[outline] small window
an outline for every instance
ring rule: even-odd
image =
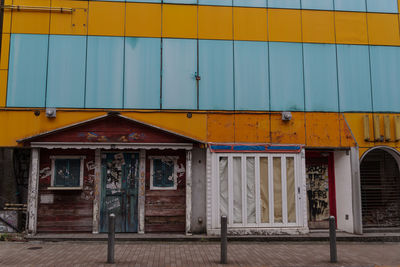
[[[83,178],[84,162],[85,157],[81,156],[53,156],[51,158],[52,162],[52,166],[51,187],[47,188],[52,190],[59,189],[82,189],[83,182]]]
[[[165,156],[161,156],[159,157],[150,157],[150,190],[177,190],[177,157]]]

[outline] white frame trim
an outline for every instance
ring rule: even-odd
[[[149,156],[150,164],[150,190],[177,190],[177,168],[178,168],[177,164],[178,156]],[[172,160],[174,164],[174,168],[173,175],[174,186],[172,187],[158,187],[153,185],[153,174],[154,176],[153,161],[154,159],[167,160]]]
[[[220,212],[219,201],[220,195],[219,190],[219,167],[218,163],[220,157],[228,157],[228,201],[229,205],[228,209],[230,216],[228,216],[228,227],[237,231],[253,231],[249,229],[258,229],[263,232],[267,229],[280,232],[287,230],[287,232],[308,232],[306,215],[307,211],[305,205],[306,196],[305,185],[304,161],[303,153],[226,153],[210,152],[208,157],[207,168],[212,169],[208,172],[207,179],[208,186],[207,191],[208,212],[206,213],[212,218],[208,218],[207,231],[210,235],[218,232],[220,227]],[[233,223],[232,211],[233,207],[233,195],[232,170],[233,166],[232,162],[234,157],[242,158],[242,212],[243,220],[242,224]],[[253,157],[255,161],[255,187],[256,193],[255,197],[256,205],[256,223],[247,223],[247,198],[246,169],[245,160],[250,157]],[[268,158],[269,214],[269,223],[261,223],[260,190],[260,158]],[[273,158],[281,158],[282,198],[282,223],[274,223],[273,168]],[[296,223],[288,222],[287,205],[286,162],[286,158],[294,158],[295,192],[295,207]]]
[[[79,190],[83,189],[84,169],[84,161],[86,158],[86,156],[78,156],[74,155],[72,156],[64,155],[57,155],[53,156],[50,156],[51,162],[51,186],[46,189],[51,190]],[[55,174],[55,160],[57,159],[80,159],[80,180],[79,178],[80,183],[78,187],[57,186],[54,186]]]

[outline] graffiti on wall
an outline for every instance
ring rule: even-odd
[[[18,228],[18,215],[17,211],[0,211],[0,219],[1,217],[0,224],[0,232],[6,233],[17,232],[14,230]],[[14,227],[10,227],[10,225],[12,226]]]
[[[329,209],[329,190],[328,167],[328,163],[320,163],[318,164],[313,164],[307,165],[306,171],[307,183],[308,206],[310,219],[312,221],[321,221],[329,219],[330,212]]]

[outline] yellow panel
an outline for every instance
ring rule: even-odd
[[[188,38],[197,38],[197,7],[190,5],[163,5],[162,28],[162,36],[165,37]]]
[[[365,152],[369,150],[371,148],[361,148],[360,146],[359,151],[359,158],[361,158],[365,153]]]
[[[89,35],[97,35],[120,36],[124,36],[125,12],[125,3],[109,2],[89,2],[89,14],[88,31]]]
[[[234,142],[235,137],[234,134],[234,114],[208,114],[207,123],[207,142]]]
[[[305,144],[305,133],[304,116],[304,112],[292,112],[292,119],[289,121],[282,121],[281,117],[281,113],[271,114],[271,142],[281,144]]]
[[[6,70],[0,70],[0,107],[5,107],[6,103],[7,87],[7,81],[8,71]],[[1,132],[6,132],[4,131],[0,131]],[[6,124],[2,124],[0,125],[4,125]]]
[[[129,3],[126,3],[126,28],[125,32],[126,36],[145,37],[161,37],[161,4]]]
[[[87,33],[87,18],[88,2],[86,1],[57,0],[52,0],[52,7],[73,8],[73,13],[59,12],[51,12],[50,30],[50,34],[62,34],[75,35],[73,34],[86,35]]]
[[[186,113],[171,113],[163,112],[143,113],[127,112],[122,115],[144,122],[169,130],[202,141],[206,141],[207,135],[207,114],[200,114],[192,113],[192,117],[190,118],[187,117]]]
[[[230,40],[233,38],[232,19],[232,7],[203,6],[198,6],[199,13],[198,17],[199,25],[199,39],[226,39]]]
[[[366,13],[352,12],[335,12],[336,41],[337,43],[346,44],[368,44],[367,21]]]
[[[302,39],[301,34],[301,10],[277,9],[268,9],[269,38],[269,41],[297,42],[301,42]]]
[[[316,147],[340,147],[339,117],[338,113],[316,113],[306,112],[306,145]]]
[[[49,34],[50,11],[34,11],[22,10],[18,11],[13,9],[12,14],[12,27],[11,29],[12,33],[21,33],[44,34]],[[14,0],[12,5],[27,6],[50,7],[50,0],[34,0],[36,1],[28,0]]]
[[[11,20],[12,14],[11,10],[7,9],[4,9],[3,18],[3,33],[10,33],[11,31]],[[12,1],[14,0],[5,0],[4,4],[7,5],[12,5]]]
[[[330,11],[319,11],[303,10],[302,12],[303,42],[322,43],[335,43],[334,26],[334,13]]]
[[[10,34],[2,34],[1,55],[0,53],[0,69],[8,69],[9,56],[10,40]]]
[[[368,13],[367,15],[368,21],[369,44],[373,45],[400,45],[399,26],[399,19],[397,14],[386,14]]]
[[[374,143],[373,142],[369,142],[364,140],[364,115],[368,115],[369,119],[369,123],[370,127],[369,128],[370,132],[369,134],[372,139],[373,135],[373,127],[372,114],[362,113],[345,113],[344,116],[347,122],[354,137],[355,137],[359,147],[370,147],[374,145]]]
[[[258,8],[234,8],[234,16],[233,14],[234,22],[234,39],[237,40],[264,41],[267,41],[267,10]]]
[[[352,147],[356,146],[356,141],[353,136],[351,131],[345,119],[343,114],[339,114],[340,132],[340,141],[341,147]]]
[[[392,137],[391,130],[392,129],[391,124],[391,119],[389,115],[385,115],[384,118],[384,127],[385,141],[392,141]]]
[[[270,143],[270,138],[269,115],[261,114],[260,115],[256,114],[235,114],[235,142],[250,143]]]

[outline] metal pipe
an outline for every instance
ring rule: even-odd
[[[57,11],[62,13],[66,12],[67,13],[71,13],[75,10],[72,8],[54,7],[33,6],[28,6],[10,5],[2,5],[1,7],[0,5],[0,9],[5,9],[21,11],[25,10],[26,11]]]
[[[113,213],[109,215],[109,220],[108,239],[108,246],[107,263],[109,263],[113,264],[114,262],[115,243],[115,213],[114,215]]]
[[[227,264],[227,216],[221,216],[221,264]]]
[[[335,218],[334,216],[330,216],[329,221],[329,227],[330,245],[330,262],[335,263],[337,262],[337,255],[336,236],[336,227]]]

